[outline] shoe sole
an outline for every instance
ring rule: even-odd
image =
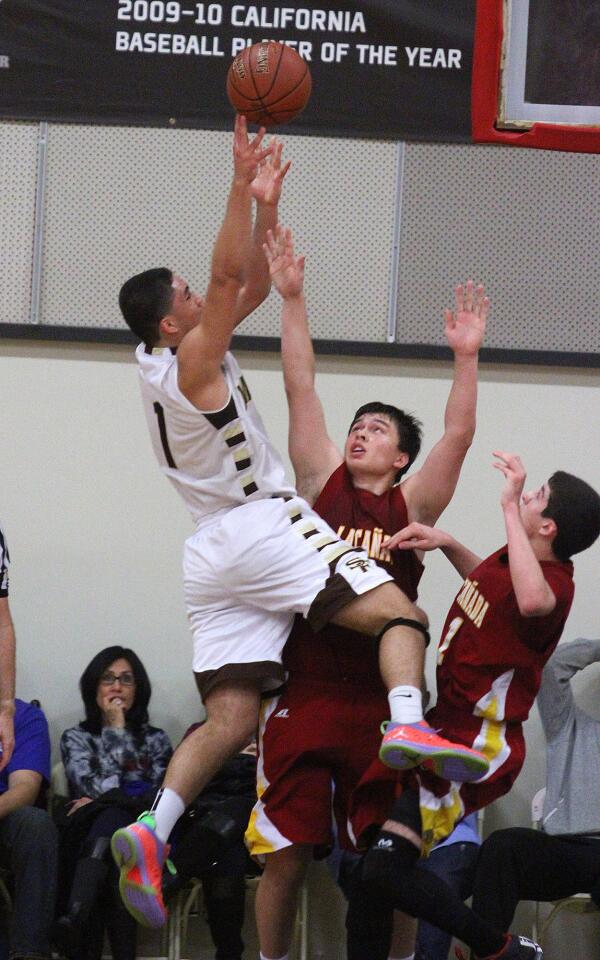
[[[423,766],[443,779],[461,782],[470,782],[479,780],[487,773],[489,766],[477,758],[465,754],[461,755],[450,749],[431,748],[430,752],[426,748],[390,742],[381,746],[379,757],[385,765],[394,769],[404,770],[417,766]]]
[[[167,918],[167,912],[159,901],[154,888],[149,882],[145,862],[145,856],[142,844],[136,835],[125,829],[115,832],[111,842],[111,848],[114,859],[120,871],[119,888],[122,900],[128,911],[140,925],[156,929],[165,925]],[[144,882],[134,881],[129,878],[129,873],[137,867]]]

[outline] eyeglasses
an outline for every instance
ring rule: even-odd
[[[112,685],[118,682],[124,686],[131,686],[135,684],[135,678],[133,673],[129,671],[125,671],[119,674],[115,674],[109,671],[101,675],[100,679],[100,683],[107,686]]]

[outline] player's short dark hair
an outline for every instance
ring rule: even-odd
[[[151,684],[144,666],[133,650],[117,645],[102,649],[91,661],[85,669],[80,679],[79,686],[85,709],[86,719],[79,725],[91,734],[100,734],[102,729],[102,712],[97,703],[97,692],[101,677],[115,660],[126,659],[131,666],[136,683],[135,697],[131,708],[126,715],[126,726],[135,733],[139,732],[142,725],[148,722],[148,705],[151,694]]]
[[[557,528],[557,533],[552,545],[553,552],[559,560],[566,561],[573,555],[586,549],[593,544],[600,534],[600,496],[589,484],[577,477],[563,471],[556,471],[548,481],[550,491],[548,503],[541,515],[554,520]]]
[[[399,451],[408,455],[408,461],[406,465],[396,472],[395,483],[399,482],[404,473],[407,472],[419,453],[422,439],[422,424],[411,414],[400,409],[395,406],[378,401],[374,401],[360,406],[354,415],[350,426],[349,432],[358,419],[365,414],[374,413],[382,413],[395,425],[398,435],[398,447]]]
[[[174,292],[172,287],[173,273],[169,268],[161,267],[151,269],[133,276],[124,283],[119,293],[119,305],[123,316],[128,325],[141,341],[153,348],[159,340],[159,324],[162,318],[168,314],[171,308]]]

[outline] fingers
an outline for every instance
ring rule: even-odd
[[[499,450],[496,450],[491,453],[497,459],[492,465],[499,470],[506,476],[511,473],[525,474],[525,469],[520,457],[518,455]]]
[[[274,170],[279,171],[281,164],[281,158],[283,147],[283,143],[276,138],[272,138],[271,142],[273,145],[273,151],[270,158],[270,163]]]
[[[511,461],[514,463],[522,466],[520,457],[516,454],[503,451],[499,450],[492,451],[492,455],[503,462],[508,465]]]
[[[282,181],[287,173],[291,166],[292,162],[291,160],[287,160],[283,166],[278,172],[278,181]]]
[[[455,310],[457,315],[463,311],[464,307],[464,288],[462,284],[460,284],[455,287]]]
[[[473,300],[474,284],[472,280],[468,280],[465,287],[464,305],[464,309],[468,312],[473,312]]]
[[[485,322],[489,311],[490,301],[486,295],[484,285],[480,283],[476,287],[473,280],[469,280],[464,284],[459,284],[455,289],[455,310],[457,315],[464,312],[474,313]]]
[[[411,522],[408,525],[382,541],[382,546],[389,548],[394,548],[400,545],[405,545],[414,546],[414,540],[420,538],[424,532],[430,533],[428,528],[418,522]]]
[[[273,150],[273,144],[268,144],[265,148],[257,152],[257,147],[254,151],[254,156],[253,158],[255,163],[259,164],[272,154]]]
[[[287,265],[296,263],[302,271],[304,267],[304,257],[295,260],[294,254],[293,239],[291,228],[286,228],[278,223],[274,230],[268,230],[266,236],[266,242],[262,245],[270,267],[279,258]]]
[[[254,137],[249,144],[250,148],[255,151],[260,148],[263,140],[266,133],[266,127],[260,127],[257,133]],[[267,146],[270,146],[269,154],[273,152],[273,144],[272,142]],[[245,118],[243,118],[245,125],[246,123]],[[247,133],[247,126],[245,126],[246,131]]]

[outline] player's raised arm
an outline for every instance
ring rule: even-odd
[[[445,427],[443,436],[432,449],[420,470],[404,481],[403,490],[410,519],[430,524],[435,523],[453,496],[464,460],[473,438],[476,424],[478,353],[483,340],[489,307],[489,302],[482,285],[475,286],[471,280],[455,289],[455,310],[445,310],[445,332],[448,342],[454,353],[454,377],[445,412]]]
[[[283,374],[289,410],[289,452],[296,476],[296,484],[299,494],[313,504],[332,472],[339,466],[343,459],[328,434],[322,405],[315,388],[315,361],[309,329],[304,293],[304,258],[295,255],[291,230],[278,226],[274,232],[269,232],[265,250],[273,283],[282,297],[281,342]]]
[[[251,184],[257,174],[258,166],[273,150],[273,145],[263,148],[264,127],[251,141],[248,136],[245,117],[236,116],[233,150],[234,173],[224,219],[213,250],[210,278],[200,322],[185,335],[178,348],[179,386],[186,397],[199,408],[210,409],[225,401],[227,390],[221,372],[221,363],[230,343],[233,331],[239,319],[236,310],[240,293],[244,283],[244,272],[250,244],[252,204]]]
[[[416,522],[412,522],[404,528],[385,540],[382,545],[387,549],[410,550],[410,549],[427,552],[437,549],[441,550],[463,578],[467,577],[481,562],[481,558],[464,545],[454,539],[451,535],[440,529]]]
[[[507,534],[509,565],[513,587],[521,614],[526,617],[538,617],[550,614],[556,605],[556,597],[544,576],[541,566],[531,541],[531,531],[526,530],[521,513],[521,501],[526,475],[523,464],[517,455],[495,450],[492,455],[498,459],[492,465],[502,472],[506,480],[502,491],[501,500]],[[539,523],[540,528],[546,525],[550,536],[555,528],[554,519],[543,517],[541,510],[535,511],[535,504],[531,505],[538,516],[538,520],[533,514],[530,523]],[[524,496],[527,498],[543,496],[544,487],[539,490]],[[548,559],[553,556],[550,548]]]
[[[251,192],[256,204],[256,210],[254,226],[245,258],[244,267],[244,282],[240,292],[236,306],[236,325],[240,322],[262,303],[268,295],[271,287],[271,281],[268,263],[264,253],[263,246],[266,241],[268,230],[274,230],[278,221],[278,207],[284,178],[291,164],[291,160],[282,164],[283,143],[274,138],[271,142],[272,152],[259,164],[257,174],[251,185]]]

